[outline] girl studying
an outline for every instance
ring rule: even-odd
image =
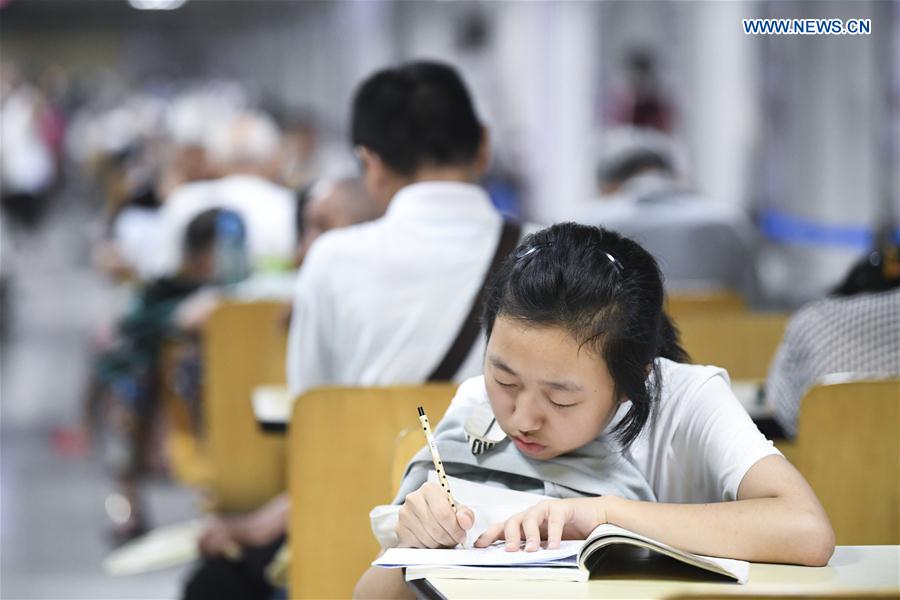
[[[494,275],[487,291],[482,321],[488,341],[483,376],[464,381],[434,434],[446,473],[459,478],[553,497],[488,528],[474,543],[482,548],[502,539],[508,551],[536,551],[542,546],[555,549],[563,539],[584,539],[599,525],[610,523],[692,553],[752,561],[824,566],[834,550],[834,536],[826,514],[806,481],[757,429],[730,389],[727,372],[712,366],[691,365],[663,308],[664,293],[659,269],[653,257],[636,242],[601,228],[565,223],[531,234]],[[373,528],[383,547],[450,548],[464,541],[476,518],[470,509],[458,503],[455,512],[440,484],[426,482],[433,461],[426,447],[411,460],[393,507],[379,507],[372,512]],[[358,597],[410,596],[399,569],[369,568],[356,587]]]

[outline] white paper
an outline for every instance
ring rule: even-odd
[[[271,385],[256,386],[252,391],[251,400],[255,417],[258,422],[267,423],[288,423],[293,409],[293,398],[285,386]]]
[[[529,508],[542,501],[552,499],[543,495],[517,491],[484,484],[471,482],[454,477],[448,476],[448,482],[452,494],[457,503],[472,509],[475,515],[475,523],[467,534],[466,547],[471,548],[477,538],[493,524],[504,522],[510,517]],[[428,482],[437,482],[437,474],[432,470],[428,477]]]
[[[179,565],[191,562],[199,557],[198,542],[204,526],[202,520],[192,520],[184,523],[158,528],[126,544],[112,552],[103,562],[103,569],[107,574],[115,576],[132,575]]]

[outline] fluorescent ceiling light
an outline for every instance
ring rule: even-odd
[[[134,8],[142,10],[172,10],[178,8],[187,2],[187,0],[128,0],[129,4]]]

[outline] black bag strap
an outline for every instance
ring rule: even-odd
[[[428,382],[452,380],[473,346],[479,334],[480,325],[479,320],[488,281],[492,273],[498,269],[502,262],[516,247],[520,238],[522,230],[521,224],[515,222],[504,220],[498,244],[483,282],[475,297],[474,301],[468,314],[463,322],[455,339],[443,358],[427,379]]]

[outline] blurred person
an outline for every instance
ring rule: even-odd
[[[122,158],[122,200],[115,205],[108,216],[104,236],[96,245],[94,251],[95,263],[100,270],[120,281],[138,280],[143,281],[154,278],[156,263],[155,258],[162,233],[163,223],[161,213],[162,199],[174,189],[183,184],[208,179],[209,171],[205,151],[196,141],[173,132],[167,140],[146,140]]]
[[[650,48],[637,47],[629,50],[625,55],[624,64],[626,87],[619,91],[614,98],[613,119],[616,124],[650,128],[667,133],[671,132],[674,112],[672,103],[662,89],[657,69],[657,59]]]
[[[229,118],[207,136],[205,149],[213,179],[183,184],[177,187],[165,198],[161,211],[159,247],[152,270],[157,277],[172,273],[177,266],[180,250],[178,241],[191,218],[204,210],[215,207],[227,208],[238,213],[246,225],[248,247],[253,271],[284,270],[290,267],[296,243],[295,219],[296,203],[292,191],[273,182],[278,176],[280,134],[273,120],[262,112],[242,111]]]
[[[312,185],[298,210],[300,217],[298,221],[299,233],[298,247],[294,265],[299,267],[316,239],[327,231],[373,220],[382,216],[384,212],[382,205],[378,204],[369,196],[361,179],[348,177],[334,181],[320,181]]]
[[[46,136],[45,127],[50,114],[43,96],[37,88],[27,81],[15,65],[4,61],[0,67],[0,202],[3,208],[14,221],[29,228],[36,226],[44,212],[48,193],[57,175],[53,150]]]
[[[720,288],[741,294],[750,304],[761,300],[756,265],[756,233],[750,220],[740,210],[712,201],[693,191],[680,180],[677,153],[670,137],[645,129],[624,128],[611,131],[598,171],[599,198],[588,207],[580,218],[582,222],[615,230],[638,241],[656,257],[664,274],[667,293]]]
[[[821,379],[829,375],[839,375],[859,379],[868,377],[881,378],[900,376],[900,247],[895,242],[868,253],[850,271],[844,280],[829,297],[807,304],[791,317],[768,374],[766,385],[766,398],[773,411],[775,420],[788,438],[796,436],[798,414],[803,396]]]
[[[192,219],[185,233],[183,258],[178,270],[173,276],[157,279],[140,289],[135,295],[131,308],[117,325],[115,338],[98,354],[86,397],[85,414],[81,432],[87,444],[103,409],[108,405],[114,451],[122,458],[118,467],[118,480],[125,509],[111,514],[116,526],[114,532],[119,541],[129,539],[145,531],[144,515],[138,493],[140,478],[146,470],[151,430],[159,409],[161,351],[163,342],[178,333],[177,312],[186,299],[208,286],[230,280],[233,258],[224,256],[223,250],[237,239],[239,252],[245,253],[243,246],[243,225],[238,214],[228,210],[210,209]]]
[[[65,68],[58,64],[51,64],[42,71],[39,81],[39,86],[46,102],[46,109],[43,115],[41,126],[43,136],[53,157],[56,173],[61,176],[63,172],[63,153],[67,123],[66,118],[66,110],[69,104],[68,98],[69,92],[69,76]]]
[[[219,87],[188,88],[155,112],[149,99],[136,95],[125,105],[138,123],[134,128],[134,137],[125,149],[112,154],[106,163],[117,167],[119,197],[108,204],[108,219],[106,235],[95,249],[95,262],[100,269],[119,280],[149,280],[157,274],[157,249],[163,236],[164,223],[160,210],[163,200],[181,185],[216,178],[206,149],[210,133],[237,114],[241,98],[232,98],[240,90],[234,90],[223,98],[214,93]]]

